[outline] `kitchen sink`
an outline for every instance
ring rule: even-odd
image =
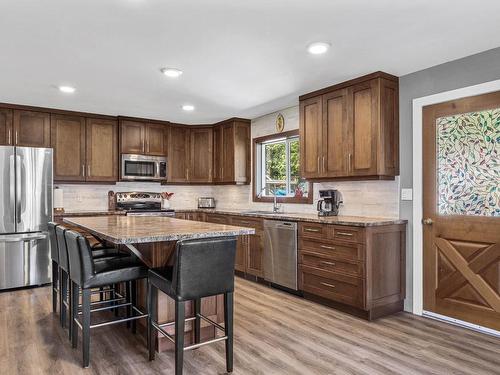
[[[243,211],[240,213],[247,214],[265,215],[272,215],[279,214],[272,211],[265,211],[253,210],[249,210],[247,211]]]

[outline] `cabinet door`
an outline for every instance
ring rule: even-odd
[[[362,83],[351,87],[349,96],[350,102],[349,106],[350,124],[349,128],[351,132],[350,136],[351,142],[349,157],[350,176],[368,176],[377,174],[377,142],[378,132],[377,128],[378,108],[378,103],[376,91],[376,81],[369,81],[371,82]]]
[[[190,157],[191,165],[189,171],[189,182],[212,182],[212,163],[213,139],[212,128],[194,128],[190,130]]]
[[[222,149],[223,147],[222,156],[222,175],[221,182],[234,182],[234,129],[233,124],[227,124],[222,126]]]
[[[189,173],[188,169],[190,164],[189,159],[189,130],[185,127],[171,126],[169,130],[169,142],[168,153],[169,157],[168,164],[168,182],[187,182]]]
[[[147,124],[145,127],[145,152],[147,155],[160,156],[165,156],[165,147],[164,143],[165,137],[164,133],[166,129],[164,125],[156,124]]]
[[[128,120],[122,120],[120,123],[120,152],[127,154],[145,154],[145,124],[141,122],[132,121]]]
[[[51,147],[53,147],[53,166],[54,180],[59,181],[85,181],[86,170],[85,169],[85,118],[79,116],[52,114],[50,122],[51,124]]]
[[[118,156],[117,133],[117,122],[113,120],[86,118],[86,164],[87,166],[86,181],[115,182],[118,178]]]
[[[15,138],[14,141],[14,145],[18,146],[33,147],[51,147],[51,141],[50,137],[51,125],[50,114],[48,113],[20,110],[14,110],[14,116],[13,121]]]
[[[246,268],[246,272],[255,276],[263,276],[263,247],[264,249],[263,239],[264,235],[262,231],[255,231],[257,232],[253,235],[248,236],[249,241]]]
[[[348,175],[348,153],[349,149],[347,109],[347,89],[343,89],[323,95],[323,138],[323,146],[324,154],[321,158],[321,167],[324,177],[340,177]]]
[[[221,126],[216,126],[213,130],[213,182],[222,182],[223,155],[223,134]]]
[[[322,130],[323,126],[322,117],[322,97],[318,96],[300,102],[300,154],[301,162],[300,160],[301,176],[304,178],[317,178],[322,176],[322,162],[323,152],[322,148],[323,138]]]
[[[12,119],[13,115],[11,109],[6,109],[0,108],[0,145],[12,145]]]
[[[234,122],[234,143],[233,150],[234,148],[233,164],[234,162],[233,171],[233,179],[235,183],[242,184],[250,184],[250,125],[251,124],[242,122]]]
[[[244,272],[246,271],[246,261],[248,250],[249,241],[249,237],[247,236],[238,236],[237,239],[237,244],[235,262],[235,268],[237,271]]]

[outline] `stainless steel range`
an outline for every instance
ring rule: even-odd
[[[168,216],[172,217],[176,214],[173,209],[161,209],[161,203],[162,199],[160,193],[144,192],[119,192],[115,194],[116,202],[116,209],[126,211],[127,216]]]

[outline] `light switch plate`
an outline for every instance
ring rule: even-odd
[[[413,190],[410,188],[405,188],[401,189],[401,200],[406,201],[412,201],[413,197]]]

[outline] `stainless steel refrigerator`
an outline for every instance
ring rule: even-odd
[[[0,290],[48,283],[51,279],[51,266],[47,227],[48,222],[52,220],[53,207],[52,202],[53,175],[52,170],[52,149],[22,147],[0,146]]]

